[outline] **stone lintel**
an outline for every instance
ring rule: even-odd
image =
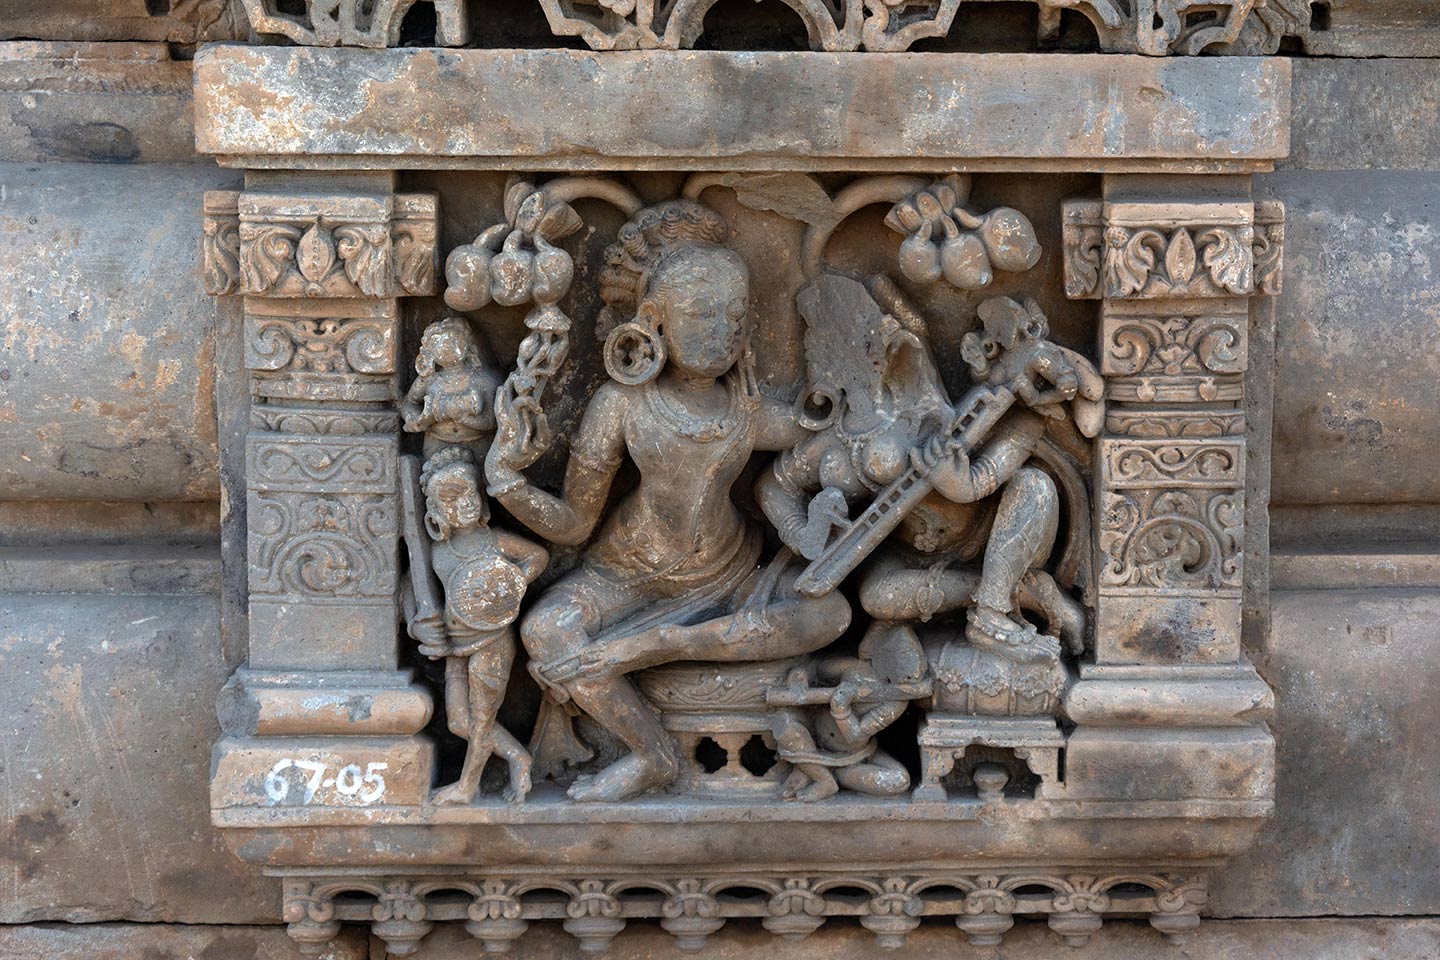
[[[868,798],[835,799],[823,808],[775,800],[747,806],[683,803],[671,798],[596,805],[579,816],[557,788],[539,785],[523,805],[507,805],[496,796],[467,807],[413,808],[392,800],[388,771],[386,797],[370,806],[357,799],[341,807],[332,788],[322,788],[308,805],[298,781],[304,771],[282,770],[296,791],[273,805],[260,791],[265,772],[285,757],[327,758],[293,753],[267,755],[259,776],[248,774],[248,791],[226,790],[226,803],[215,803],[211,818],[238,856],[275,872],[344,863],[347,869],[485,868],[543,872],[559,864],[580,872],[689,868],[725,871],[844,869],[859,866],[915,870],[919,865],[1096,864],[1162,863],[1215,866],[1244,849],[1273,809],[1273,798],[1244,782],[1228,796],[1183,800],[1127,800],[1083,790],[1084,799],[985,802],[970,800],[894,805]],[[1155,776],[1174,755],[1178,739],[1206,754],[1183,759],[1192,774],[1221,755],[1232,774],[1266,742],[1233,727],[1216,735],[1245,743],[1244,752],[1204,746],[1213,730],[1198,736],[1152,737],[1159,760],[1123,753],[1157,731],[1102,731],[1124,747],[1107,755],[1116,768],[1106,782],[1130,790],[1136,777]],[[361,765],[386,756],[374,749],[344,759]],[[1091,762],[1105,766],[1109,740],[1090,753]],[[363,742],[366,738],[335,738],[324,743]],[[332,759],[323,777],[336,776]],[[1147,792],[1166,789],[1158,780]]]
[[[1265,169],[1289,152],[1290,66],[1286,60],[1224,57],[1157,59],[1138,56],[1025,54],[896,54],[882,57],[801,52],[616,52],[400,49],[372,50],[214,45],[196,56],[197,149],[233,166],[298,168],[671,169],[962,169],[1241,172]]]

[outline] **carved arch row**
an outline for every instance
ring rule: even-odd
[[[995,943],[1017,915],[1044,916],[1056,932],[1076,943],[1098,930],[1106,913],[1144,914],[1166,936],[1181,936],[1195,926],[1206,900],[1205,878],[1191,874],[1149,873],[1086,874],[1026,871],[1014,873],[839,874],[694,877],[387,877],[287,878],[284,914],[291,936],[314,950],[337,935],[343,922],[366,923],[396,957],[412,954],[437,922],[458,921],[491,952],[503,951],[535,921],[557,920],[589,950],[600,950],[632,920],[655,919],[684,947],[698,948],[730,918],[758,918],[771,933],[793,938],[806,936],[832,918],[853,917],[885,946],[899,946],[925,916],[949,916],[978,945]]]

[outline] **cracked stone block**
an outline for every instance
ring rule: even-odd
[[[217,599],[203,595],[68,595],[0,594],[0,697],[8,706],[0,737],[6,815],[0,827],[0,922],[125,920],[241,923],[273,921],[279,906],[276,884],[234,858],[211,825],[207,790],[211,748],[220,734],[213,704],[232,667],[220,654]],[[15,951],[0,937],[0,956],[16,957]],[[184,580],[168,589],[185,590]]]
[[[202,192],[233,181],[234,175],[197,167],[72,164],[0,164],[0,270],[7,279],[0,287],[0,485],[7,499],[214,500],[219,498],[217,432],[214,393],[214,305],[202,290],[197,270]],[[157,264],[187,264],[185,269],[157,269]]]
[[[1252,849],[1214,877],[1210,910],[1220,916],[1421,915],[1440,913],[1440,793],[1435,790],[1436,771],[1440,769],[1440,741],[1433,735],[1440,717],[1434,692],[1440,685],[1440,662],[1434,655],[1436,622],[1440,622],[1440,591],[1433,589],[1274,590],[1273,627],[1268,652],[1256,665],[1275,691],[1274,729],[1277,753],[1274,819],[1262,829]]]

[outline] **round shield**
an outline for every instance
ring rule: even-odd
[[[495,630],[508,625],[516,619],[527,584],[520,568],[499,556],[492,556],[468,559],[453,574],[447,587],[447,605],[452,616],[465,626],[475,630]]]

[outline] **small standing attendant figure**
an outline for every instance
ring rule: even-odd
[[[465,445],[480,462],[486,452],[478,442],[495,434],[494,397],[503,377],[485,364],[474,334],[466,320],[460,317],[449,317],[430,324],[423,333],[415,361],[416,378],[401,403],[405,431],[424,433],[423,453],[427,457],[447,445]]]
[[[509,766],[509,782],[503,796],[513,803],[523,802],[531,787],[531,756],[524,746],[496,721],[514,660],[516,646],[514,624],[527,586],[543,572],[548,562],[547,550],[522,537],[489,527],[489,507],[479,487],[479,471],[468,449],[454,446],[441,448],[427,460],[416,484],[424,496],[424,536],[414,521],[415,508],[408,509],[406,540],[410,548],[411,568],[404,601],[408,630],[426,656],[446,660],[445,706],[449,729],[469,743],[459,780],[435,793],[436,804],[470,804],[477,794],[484,767],[493,752],[503,758]],[[407,456],[407,472],[414,474],[415,459]]]

